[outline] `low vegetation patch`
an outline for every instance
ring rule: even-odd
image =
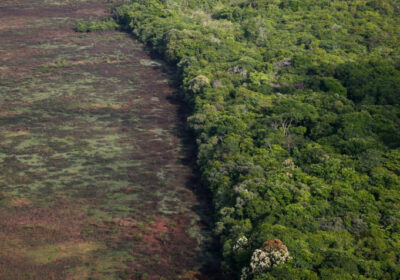
[[[76,25],[75,30],[78,32],[85,32],[100,31],[113,30],[118,29],[119,25],[113,20],[111,19],[107,19],[105,20],[86,20],[78,21]]]
[[[31,251],[26,251],[22,254],[36,263],[42,264],[46,264],[54,262],[66,258],[74,258],[79,257],[84,259],[85,255],[86,255],[95,250],[102,249],[101,245],[93,243],[87,242],[68,242],[52,245],[47,245],[40,248],[36,248]]]

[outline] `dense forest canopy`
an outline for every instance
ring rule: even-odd
[[[117,7],[113,13],[119,23],[149,45],[169,62],[176,65],[182,89],[182,96],[192,108],[193,115],[188,120],[196,134],[198,146],[198,161],[204,184],[213,194],[217,220],[215,230],[221,241],[223,258],[222,268],[226,276],[243,279],[400,279],[400,2],[391,0],[305,0],[301,1],[291,0],[139,0]]]

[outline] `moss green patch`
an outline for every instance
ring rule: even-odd
[[[101,249],[103,245],[89,242],[76,243],[75,241],[70,243],[64,243],[44,246],[39,248],[35,248],[32,250],[25,251],[23,254],[24,256],[29,258],[34,262],[41,264],[46,264],[60,260],[66,258],[70,258],[77,257],[84,258],[93,251]]]

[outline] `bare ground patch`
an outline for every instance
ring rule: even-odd
[[[83,34],[72,32],[77,19],[105,16],[106,4],[92,1],[20,1],[0,2],[0,52],[2,65],[0,69],[0,181],[0,279],[178,279],[211,279],[212,275],[205,273],[205,266],[210,260],[205,259],[205,250],[212,250],[210,238],[208,205],[195,191],[199,186],[193,167],[193,156],[184,140],[188,136],[184,131],[184,122],[179,114],[179,103],[173,101],[174,88],[170,87],[165,65],[151,58],[141,45],[125,34],[114,32]]]

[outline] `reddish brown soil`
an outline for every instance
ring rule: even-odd
[[[194,279],[218,279],[216,260],[210,257],[210,251],[214,250],[210,232],[212,211],[207,196],[200,186],[195,169],[194,146],[185,130],[183,105],[174,98],[175,89],[167,83],[169,67],[145,65],[151,58],[143,46],[125,34],[116,31],[82,34],[72,31],[76,20],[105,17],[108,5],[102,1],[79,1],[3,0],[0,5],[0,169],[4,173],[0,175],[0,279]]]

